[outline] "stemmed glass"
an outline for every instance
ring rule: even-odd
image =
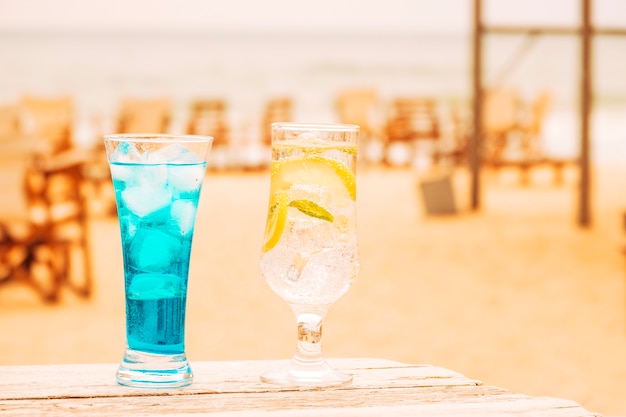
[[[260,266],[261,272],[271,289],[289,304],[297,319],[298,336],[297,351],[285,368],[268,371],[260,376],[263,381],[286,385],[307,386],[327,386],[343,384],[352,380],[351,376],[331,368],[324,359],[321,347],[322,323],[329,307],[349,290],[359,270],[356,225],[356,170],[358,126],[342,124],[273,123],[272,128],[272,161],[269,206]]]

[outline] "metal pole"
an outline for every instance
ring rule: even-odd
[[[482,105],[483,101],[482,94],[482,38],[483,34],[482,15],[482,0],[474,0],[473,47],[473,133],[470,137],[469,150],[469,161],[471,176],[471,209],[475,210],[480,208],[480,151],[482,135]]]
[[[580,226],[586,227],[591,225],[590,200],[590,187],[591,183],[590,162],[590,119],[592,104],[592,98],[591,93],[592,89],[591,70],[592,54],[591,29],[591,0],[581,0],[582,11],[581,52],[581,81],[580,104],[580,128],[581,132],[580,153],[580,179],[579,222]]]

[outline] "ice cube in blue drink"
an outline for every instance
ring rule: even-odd
[[[180,194],[185,193],[199,192],[205,172],[205,163],[200,164],[182,165],[168,165],[168,182],[170,186]]]
[[[179,297],[185,296],[186,292],[186,284],[183,278],[169,274],[144,273],[135,275],[131,280],[127,290],[127,294],[128,298],[136,300],[146,300]]]
[[[141,155],[135,146],[135,144],[123,142],[110,154],[109,159],[111,162],[110,167],[112,178],[121,181],[127,182],[133,179],[136,175],[133,165],[141,162]]]
[[[188,149],[179,143],[175,143],[164,147],[163,147],[153,152],[146,154],[147,162],[154,164],[154,163],[161,164],[167,163],[172,164],[186,164],[202,162],[197,154],[188,150]]]
[[[140,271],[145,272],[165,272],[177,259],[182,248],[182,244],[179,239],[158,230],[148,229],[142,229],[137,231],[132,240],[128,254],[131,266]]]
[[[203,178],[205,173],[205,163],[197,154],[189,150],[180,144],[171,144],[147,155],[147,161],[151,164],[167,164],[167,180],[171,188],[179,193],[187,193],[199,190]]]
[[[182,236],[187,235],[193,230],[196,213],[196,204],[190,200],[177,200],[172,203],[170,214],[174,232]]]
[[[169,189],[162,187],[140,186],[132,186],[121,192],[121,198],[125,207],[131,212],[137,216],[143,218],[164,208],[170,204],[173,195]]]
[[[109,159],[111,162],[128,163],[136,163],[141,162],[142,158],[140,152],[136,148],[134,143],[125,142],[121,142],[113,152],[109,154]]]
[[[131,166],[124,164],[110,164],[110,168],[112,179],[120,181],[127,182],[132,180],[134,174]]]

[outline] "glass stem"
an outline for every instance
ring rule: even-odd
[[[297,350],[293,358],[294,362],[307,363],[315,363],[324,362],[321,343],[322,337],[322,324],[326,311],[321,311],[302,313],[294,309],[297,318],[298,332],[298,339]]]

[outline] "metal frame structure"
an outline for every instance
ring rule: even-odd
[[[593,101],[592,68],[592,39],[594,35],[613,35],[626,36],[626,29],[616,28],[594,28],[591,19],[591,8],[592,0],[580,0],[581,14],[581,22],[579,27],[499,26],[486,26],[483,21],[483,0],[474,0],[473,27],[473,105],[474,111],[473,118],[474,132],[470,140],[469,160],[472,180],[470,193],[471,199],[470,206],[475,210],[480,208],[480,184],[481,146],[483,131],[482,121],[484,96],[483,89],[483,37],[487,34],[567,35],[577,35],[580,39],[581,57],[580,66],[581,70],[580,79],[580,152],[579,156],[580,184],[578,203],[578,224],[583,227],[589,227],[592,221],[591,208],[590,119]]]

